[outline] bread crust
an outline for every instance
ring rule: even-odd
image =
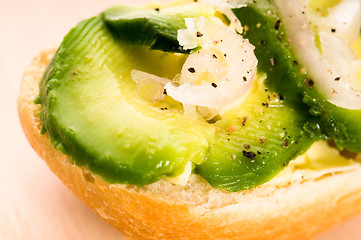
[[[236,193],[213,189],[200,177],[193,175],[187,185],[183,187],[164,181],[160,181],[149,186],[139,187],[123,184],[110,184],[104,181],[98,176],[91,174],[87,168],[76,166],[69,157],[54,149],[51,145],[47,134],[40,135],[41,122],[37,114],[42,106],[32,103],[39,91],[39,83],[47,65],[51,61],[56,49],[48,49],[39,54],[32,62],[23,76],[20,95],[18,99],[18,111],[21,123],[26,136],[31,145],[40,157],[46,162],[49,167],[71,191],[86,203],[95,213],[130,239],[281,239],[309,239],[333,225],[361,212],[361,167],[356,167],[352,170],[324,176],[317,179],[295,183],[285,186],[261,186],[255,189]]]

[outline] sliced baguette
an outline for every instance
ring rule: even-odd
[[[39,91],[39,83],[47,64],[51,61],[56,49],[50,49],[43,52],[35,58],[25,73],[22,81],[20,95],[18,99],[18,110],[21,123],[26,136],[37,153],[69,189],[82,200],[103,219],[131,239],[265,239],[309,239],[328,228],[356,214],[361,212],[361,166],[357,165],[351,169],[322,176],[315,179],[305,179],[287,184],[279,185],[266,184],[255,189],[234,193],[214,189],[198,175],[192,175],[187,186],[175,185],[167,181],[162,181],[143,187],[139,187],[122,184],[110,184],[104,181],[98,176],[94,175],[85,167],[79,167],[74,164],[69,157],[54,149],[51,145],[47,134],[40,135],[41,122],[37,114],[42,106],[32,103]]]

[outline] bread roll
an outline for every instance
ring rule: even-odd
[[[105,221],[131,239],[283,239],[310,239],[326,229],[356,214],[361,212],[361,164],[355,164],[350,168],[340,169],[334,172],[306,178],[302,177],[295,181],[278,184],[268,183],[251,190],[232,193],[223,190],[213,189],[207,182],[197,175],[193,174],[185,186],[176,185],[164,180],[142,187],[123,184],[110,184],[104,181],[98,176],[94,175],[85,167],[77,167],[68,156],[63,154],[52,147],[47,134],[40,135],[41,122],[37,114],[41,107],[33,102],[39,91],[39,83],[47,65],[51,61],[56,49],[49,49],[44,51],[36,57],[26,71],[22,81],[20,95],[18,99],[18,112],[23,129],[30,143],[39,156],[46,162],[49,167],[71,191],[81,199],[96,213]]]

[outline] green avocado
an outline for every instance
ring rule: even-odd
[[[162,101],[150,102],[139,96],[136,90],[136,84],[129,73],[134,69],[171,79],[179,73],[188,55],[174,40],[174,32],[184,25],[184,17],[198,16],[203,15],[207,18],[212,11],[181,14],[165,14],[158,18],[153,16],[170,10],[162,7],[138,11],[133,8],[117,7],[106,11],[101,15],[81,22],[66,35],[47,71],[41,83],[38,101],[42,106],[40,117],[54,147],[71,157],[78,166],[86,166],[94,173],[111,183],[126,183],[142,186],[156,181],[167,176],[176,176],[182,173],[187,162],[193,162],[193,171],[206,179],[212,186],[230,191],[236,191],[252,188],[269,180],[287,165],[290,160],[307,150],[314,140],[303,127],[310,117],[302,104],[289,104],[279,90],[268,84],[275,76],[261,68],[243,103],[228,110],[218,121],[208,122],[201,118],[195,118],[184,114],[183,105],[167,96]],[[186,6],[173,7],[171,11],[180,11],[190,8]],[[149,32],[151,37],[141,38]],[[291,74],[286,72],[284,78]]]
[[[130,71],[135,68],[165,77],[172,77],[180,71],[185,56],[175,56],[158,51],[153,51],[149,54],[147,48],[126,46],[115,40],[106,27],[99,16],[82,22],[68,33],[56,54],[41,84],[41,91],[40,96],[42,107],[41,118],[54,146],[63,152],[72,156],[76,164],[88,166],[90,170],[102,176],[109,182],[121,182],[142,185],[156,181],[165,176],[180,174],[183,170],[186,162],[190,160],[195,163],[202,162],[209,145],[208,140],[214,137],[214,127],[210,125],[182,114],[178,109],[165,102],[158,105],[151,105],[136,94],[136,87],[130,76]],[[157,62],[157,68],[152,64]]]
[[[258,0],[260,1],[247,3],[247,6],[232,10],[245,28],[243,36],[249,39],[252,44],[256,47],[255,53],[259,61],[258,67],[262,71],[266,72],[269,77],[266,84],[272,89],[280,92],[285,98],[285,102],[297,109],[300,107],[304,109],[301,105],[306,103],[309,113],[313,116],[305,123],[304,128],[313,138],[326,140],[331,139],[335,141],[339,149],[346,149],[356,152],[361,152],[361,125],[358,123],[361,118],[361,110],[351,110],[338,107],[326,100],[323,94],[319,92],[318,87],[307,73],[299,63],[293,52],[281,17],[276,6],[272,0]]]
[[[178,30],[187,28],[183,18],[192,17],[197,17],[201,16],[209,17],[215,15],[215,8],[203,4],[201,11],[197,5],[199,4],[188,4],[187,6],[183,5],[179,6],[179,5],[170,6],[161,9],[155,6],[151,7],[134,7],[119,5],[108,9],[102,13],[102,15],[104,22],[110,31],[117,38],[124,43],[135,45],[140,45],[149,46],[150,49],[171,52],[189,53],[189,50],[184,50],[178,43],[177,38]]]

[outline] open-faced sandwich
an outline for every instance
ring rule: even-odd
[[[19,115],[25,133],[31,145],[63,183],[104,220],[132,239],[308,239],[335,224],[361,211],[361,108],[361,0],[337,0],[333,1],[305,0],[203,1],[199,0],[140,6],[116,6],[106,10],[99,15],[80,22],[64,38],[58,49],[46,50],[35,59],[25,73],[18,102]]]

